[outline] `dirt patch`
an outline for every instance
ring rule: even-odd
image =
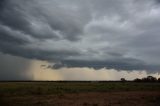
[[[49,106],[47,105],[54,106],[160,106],[160,92],[156,91],[157,92],[147,91],[130,91],[126,92],[99,92],[81,93],[66,94],[50,95],[41,95],[27,96],[1,97],[1,101],[0,103],[4,105],[15,106],[19,105],[20,106]]]

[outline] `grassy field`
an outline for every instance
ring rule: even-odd
[[[123,92],[127,94],[126,96],[131,93],[135,94],[139,91],[138,96],[140,92],[144,92],[144,95],[146,92],[150,92],[149,95],[153,93],[152,92],[156,94],[157,96],[152,95],[153,99],[157,98],[160,99],[160,94],[159,96],[160,90],[160,83],[148,83],[124,82],[0,82],[0,104],[8,105],[12,105],[10,103],[13,105],[35,105],[35,102],[36,101],[40,102],[43,101],[42,103],[36,105],[50,105],[46,103],[54,102],[52,101],[45,103],[45,99],[47,98],[50,99],[51,97],[58,100],[59,98],[64,100],[67,98],[62,98],[66,95],[73,95],[78,97],[79,95],[89,93],[89,95],[93,95],[92,97],[94,97],[94,92],[95,93],[99,93],[97,94],[95,94],[95,98],[100,92],[100,94],[105,94],[107,95],[113,93],[113,94],[121,92],[122,94],[118,96],[124,95],[123,94]],[[32,100],[31,98],[37,98],[37,99],[33,101]],[[81,104],[79,102],[79,105],[85,105],[85,103]],[[152,101],[152,98],[149,100]],[[22,103],[19,101],[23,101]],[[54,104],[55,106],[58,104]],[[104,98],[102,97],[101,97],[102,99]]]
[[[145,83],[127,82],[1,82],[0,85],[0,95],[40,95],[66,93],[72,93],[89,92],[100,92],[117,91],[160,91],[160,83]]]

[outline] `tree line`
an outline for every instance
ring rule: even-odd
[[[160,82],[160,78],[156,79],[158,78],[152,76],[148,76],[146,77],[145,77],[141,79],[137,78],[132,81],[136,82]]]
[[[132,81],[137,82],[160,82],[160,78],[156,79],[158,78],[151,76],[146,76],[148,77],[140,78],[142,79],[138,78],[137,78]],[[124,78],[121,78],[122,83],[123,82],[128,81]]]

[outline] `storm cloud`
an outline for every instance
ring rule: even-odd
[[[34,59],[45,60],[49,62],[54,63],[54,65],[49,67],[58,69],[64,67],[86,67],[98,69],[105,68],[120,70],[146,70],[150,72],[160,71],[160,19],[159,21],[160,13],[160,7],[159,0],[81,0],[61,0],[63,1],[55,0],[0,0],[0,52],[11,55],[18,56],[30,59]]]

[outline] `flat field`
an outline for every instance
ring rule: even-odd
[[[95,81],[91,82],[90,81],[86,82],[73,82],[67,81],[51,82],[47,81],[49,82],[0,82],[0,106],[160,106],[160,83],[156,82],[157,83],[150,83],[142,82],[137,83],[135,82],[99,82]]]

